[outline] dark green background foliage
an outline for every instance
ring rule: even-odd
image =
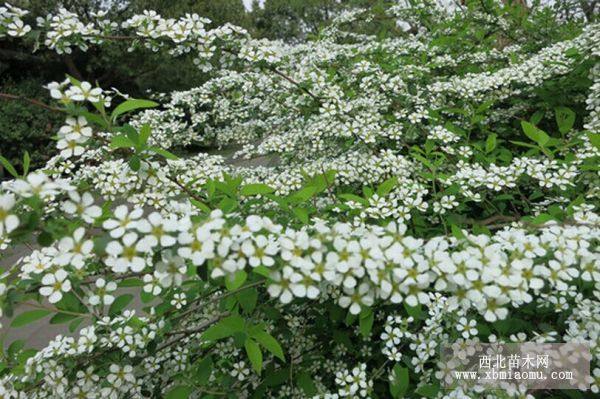
[[[51,138],[64,121],[64,116],[42,110],[38,107],[21,102],[11,101],[0,101],[0,151],[2,155],[10,159],[17,168],[21,170],[21,160],[25,150],[31,154],[33,168],[41,166],[49,159],[54,152],[55,145]],[[8,77],[2,81],[2,91],[43,100],[48,100],[47,91],[42,87],[45,83],[39,79],[29,78],[16,82]],[[7,177],[4,172],[0,165],[0,178]]]

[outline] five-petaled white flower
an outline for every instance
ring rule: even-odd
[[[66,271],[62,269],[59,269],[55,272],[44,275],[41,282],[44,286],[39,289],[40,294],[47,297],[50,303],[55,303],[60,301],[63,296],[63,292],[67,292],[71,290],[71,282],[67,279],[68,275]]]

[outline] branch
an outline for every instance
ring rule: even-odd
[[[23,101],[35,106],[54,112],[59,112],[61,113],[65,110],[55,107],[51,106],[42,102],[38,100],[16,95],[5,93],[0,93],[0,99],[11,101]]]

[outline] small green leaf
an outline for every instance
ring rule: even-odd
[[[49,320],[50,324],[62,324],[68,322],[69,322],[75,319],[80,316],[64,313],[57,313]]]
[[[210,207],[200,201],[196,200],[197,199],[190,198],[190,203],[199,209],[206,213],[210,213],[212,211]]]
[[[11,323],[11,327],[17,328],[22,327],[35,321],[45,317],[53,312],[52,311],[42,309],[29,311],[22,313],[15,317]]]
[[[162,156],[163,157],[170,160],[175,160],[179,159],[179,157],[172,153],[166,150],[159,147],[158,147],[153,146],[148,148],[148,150]]]
[[[149,100],[137,99],[128,99],[117,106],[113,111],[110,118],[114,121],[119,116],[125,113],[130,112],[137,109],[148,108],[152,108],[158,106],[159,104],[155,102]]]
[[[376,193],[381,197],[386,195],[390,193],[396,185],[397,183],[397,179],[395,176],[386,180],[378,186]]]
[[[427,384],[429,385],[424,385],[415,390],[415,393],[427,398],[432,398],[430,399],[436,398],[439,391],[439,386],[431,384]]]
[[[288,196],[288,200],[298,203],[304,202],[308,200],[313,196],[314,196],[317,191],[317,187],[311,186],[307,187],[305,187],[300,190],[295,192]]]
[[[260,195],[272,193],[276,190],[275,189],[265,184],[256,183],[258,184],[251,184],[245,185],[240,188],[240,194],[244,196]]]
[[[313,379],[311,377],[306,371],[303,371],[298,374],[296,381],[297,385],[302,389],[307,397],[314,397],[318,392],[317,388],[314,383]]]
[[[572,128],[575,122],[576,116],[574,112],[570,109],[566,107],[555,107],[555,117],[559,130],[563,134],[569,132]]]
[[[165,396],[164,398],[167,399],[185,399],[189,398],[194,389],[190,386],[184,385],[178,385],[170,390]]]
[[[242,308],[245,312],[250,313],[255,309],[257,303],[258,297],[258,291],[254,288],[246,289],[241,291],[236,294],[236,297]]]
[[[211,356],[207,356],[201,360],[196,362],[194,369],[194,375],[193,373],[195,383],[201,386],[206,385],[209,381],[213,368],[213,362]]]
[[[452,233],[454,237],[460,240],[466,239],[465,238],[465,236],[461,229],[457,226],[453,224],[451,226]]]
[[[133,295],[129,294],[125,294],[118,296],[111,305],[109,309],[109,315],[113,316],[118,314],[134,299]]]
[[[496,147],[497,143],[497,136],[495,133],[491,133],[486,140],[485,150],[487,154],[488,153],[492,152]]]
[[[256,341],[268,351],[281,360],[285,362],[285,358],[284,353],[280,345],[275,338],[265,331],[263,330],[259,330],[257,331],[253,331],[252,336]]]
[[[19,175],[16,170],[10,162],[10,161],[2,156],[0,156],[0,162],[3,166],[13,177],[17,178],[20,176]]]
[[[23,159],[23,176],[25,176],[27,175],[29,171],[30,163],[31,159],[29,153],[26,151],[25,151]]]
[[[248,357],[252,365],[252,367],[257,374],[260,374],[262,370],[263,356],[259,346],[255,341],[250,338],[247,338],[244,344],[245,349]]]
[[[304,208],[297,207],[292,209],[292,211],[297,218],[305,225],[309,223],[309,216],[308,211]]]
[[[521,125],[524,132],[529,138],[535,142],[541,147],[542,147],[547,143],[550,138],[546,133],[527,121],[521,121]]]
[[[600,149],[600,133],[596,133],[588,132],[587,135],[589,139],[591,144],[597,149]]]
[[[141,162],[140,158],[136,155],[133,155],[129,160],[128,164],[131,169],[131,170],[136,172],[139,171],[139,170],[141,166]]]
[[[112,149],[123,148],[130,148],[135,146],[135,144],[125,135],[116,135],[118,136],[113,136],[111,140],[110,146]]]
[[[373,326],[374,320],[374,313],[370,308],[366,308],[361,311],[359,321],[359,327],[360,331],[364,338],[367,338],[370,334]]]
[[[402,368],[399,364],[395,364],[392,373],[392,378],[389,386],[391,394],[393,398],[400,398],[404,396],[408,388],[409,384],[409,373],[407,368],[403,367]]]
[[[229,274],[224,277],[225,283],[226,288],[230,291],[236,290],[242,286],[247,279],[247,273],[243,270],[237,270],[233,275]]]
[[[54,238],[52,234],[48,231],[42,231],[38,236],[37,238],[38,244],[42,246],[43,247],[47,247],[51,245],[54,241]]]
[[[150,136],[152,131],[150,125],[146,124],[143,124],[140,129],[139,134],[139,138],[140,144],[145,145],[147,142]]]
[[[206,341],[216,341],[223,338],[231,336],[237,332],[243,331],[244,327],[244,320],[238,315],[233,315],[223,319],[205,331],[202,335],[202,339]]]

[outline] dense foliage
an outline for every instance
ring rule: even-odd
[[[2,183],[0,194],[0,247],[7,256],[36,239],[35,247],[6,270],[0,288],[2,308],[14,329],[43,319],[52,324],[68,323],[72,335],[55,337],[45,348],[30,349],[18,340],[7,348],[0,373],[0,394],[12,398],[277,397],[472,398],[590,397],[590,391],[481,391],[465,388],[441,389],[451,365],[441,363],[440,348],[448,343],[499,342],[589,342],[592,354],[591,392],[600,391],[600,217],[598,213],[600,140],[600,25],[574,7],[568,19],[563,10],[486,0],[458,2],[455,7],[442,7],[431,1],[397,2],[383,10],[354,8],[340,13],[310,41],[290,42],[254,39],[244,28],[229,24],[215,26],[197,13],[170,19],[148,10],[117,23],[97,14],[89,23],[64,8],[30,26],[26,11],[10,6],[0,9],[0,37],[37,38],[39,45],[62,55],[120,43],[132,49],[189,59],[210,78],[200,86],[141,100],[73,77],[46,85],[53,102],[40,104],[46,111],[66,114],[65,124],[55,131],[58,154],[39,170],[30,172],[28,154],[17,168],[0,158],[13,180]],[[384,18],[402,21],[403,33],[375,32],[372,24]],[[234,158],[192,151],[199,147],[235,148]],[[252,164],[255,159],[269,160],[269,166]]]

